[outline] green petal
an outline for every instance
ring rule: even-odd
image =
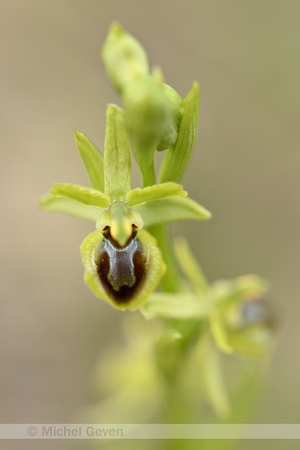
[[[192,286],[194,286],[197,293],[200,295],[207,293],[209,289],[209,285],[201,268],[191,251],[187,241],[183,238],[177,238],[175,242],[175,247],[176,257],[179,264],[183,272],[189,280]]]
[[[67,183],[63,183],[61,184],[53,184],[54,188],[49,191],[52,194],[57,197],[65,197],[70,198],[79,202],[85,205],[97,206],[101,208],[105,208],[109,206],[111,202],[109,196],[97,190],[73,184]]]
[[[116,300],[107,287],[103,286],[101,281],[97,272],[97,266],[96,262],[98,257],[99,248],[104,238],[102,234],[97,231],[90,234],[84,241],[81,246],[82,261],[85,268],[85,273],[84,277],[86,283],[96,296],[108,302],[114,307],[121,310],[129,309],[134,310],[141,306],[147,299],[151,293],[157,286],[165,270],[165,265],[162,259],[160,251],[156,244],[156,240],[146,230],[142,230],[137,233],[137,238],[142,247],[144,257],[146,261],[145,268],[145,274],[140,285],[131,298],[120,299]],[[120,250],[126,252],[126,246]]]
[[[105,193],[109,195],[112,201],[123,201],[127,192],[131,189],[131,152],[129,136],[124,121],[124,114],[123,110],[115,105],[108,105],[106,112],[106,129],[104,155],[104,177]]]
[[[158,200],[173,196],[183,197],[187,197],[187,192],[182,189],[184,188],[180,185],[172,182],[164,183],[146,187],[142,189],[138,188],[132,190],[127,193],[126,198],[127,203],[129,206],[133,206],[147,202]]]
[[[94,206],[86,206],[70,198],[62,197],[55,197],[51,194],[47,193],[38,200],[38,204],[44,211],[61,213],[69,215],[89,221],[96,222],[100,215],[101,215],[105,209]]]
[[[183,102],[183,113],[176,145],[168,151],[163,161],[161,168],[159,181],[164,182],[169,181],[180,182],[190,160],[195,144],[198,130],[199,112],[200,92],[198,84],[194,83],[191,91],[187,95]]]
[[[89,179],[91,183],[92,187],[102,192],[104,191],[104,185],[103,162],[103,157],[99,150],[95,146],[84,134],[76,130],[75,133],[75,138],[78,148],[81,157],[86,169]]]
[[[233,349],[230,343],[229,338],[228,331],[226,327],[224,322],[218,313],[219,312],[215,312],[212,316],[211,319],[210,326],[213,337],[218,348],[223,352],[229,354],[233,353]]]
[[[177,319],[181,320],[190,319],[200,319],[207,318],[214,307],[214,304],[208,299],[200,299],[193,294],[188,292],[176,293],[170,293],[158,292],[152,294],[148,300],[141,309],[142,314],[148,319],[152,319],[158,317],[169,319]]]
[[[211,218],[211,213],[194,201],[189,198],[171,197],[170,198],[149,202],[135,207],[136,211],[139,212],[144,222],[145,227],[177,221],[188,220],[206,220]]]

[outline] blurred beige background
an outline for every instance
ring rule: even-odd
[[[117,20],[140,41],[147,50],[151,64],[159,64],[163,69],[167,82],[184,97],[195,79],[199,81],[202,92],[199,137],[192,163],[185,177],[184,184],[190,195],[213,212],[213,220],[202,224],[192,223],[177,225],[173,230],[187,235],[210,280],[254,272],[270,280],[272,287],[269,297],[279,311],[284,327],[281,340],[273,358],[263,396],[251,421],[262,423],[300,423],[299,359],[299,239],[300,137],[299,114],[300,84],[300,39],[299,28],[300,4],[297,0],[207,1],[67,0],[46,2],[34,0],[3,0],[1,4],[0,74],[1,86],[1,194],[0,401],[0,423],[36,422],[47,423],[72,422],[74,411],[93,400],[91,372],[99,356],[112,342],[123,342],[122,320],[129,315],[119,313],[94,297],[85,286],[78,246],[94,225],[71,218],[37,211],[35,200],[54,183],[66,181],[82,184],[88,183],[74,143],[73,130],[77,128],[85,133],[102,149],[104,139],[106,103],[119,101],[108,81],[99,57],[99,52],[111,22]],[[60,441],[28,442],[6,442],[2,448],[51,449],[87,448],[87,443]],[[299,448],[299,442],[264,442],[263,448]],[[257,442],[243,442],[243,449],[255,449]],[[135,172],[133,184],[138,185],[139,177]]]

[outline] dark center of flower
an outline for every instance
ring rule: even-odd
[[[146,275],[146,258],[144,254],[142,245],[137,237],[137,233],[134,231],[123,248],[110,236],[108,229],[101,243],[95,263],[96,263],[98,276],[106,292],[119,304],[128,303],[134,295],[139,289]]]

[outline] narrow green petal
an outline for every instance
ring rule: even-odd
[[[126,198],[127,203],[129,206],[133,206],[147,202],[158,200],[173,196],[183,197],[187,197],[187,192],[183,190],[183,186],[172,182],[168,182],[147,187],[142,189],[138,188],[132,190],[127,193]]]
[[[52,194],[57,197],[65,197],[70,198],[88,206],[97,206],[101,208],[105,208],[109,206],[111,202],[109,196],[97,190],[73,184],[67,183],[60,184],[53,184],[54,188],[49,191]]]
[[[70,198],[62,197],[55,197],[51,194],[47,193],[38,200],[38,204],[43,211],[61,213],[69,215],[89,221],[96,222],[100,215],[101,215],[105,209],[94,206],[86,206]]]
[[[103,161],[103,156],[93,143],[82,133],[76,130],[75,133],[75,138],[79,152],[86,169],[89,179],[91,183],[92,187],[102,192],[104,191],[104,184]]]
[[[223,352],[229,354],[233,353],[233,349],[230,343],[227,329],[222,319],[217,312],[212,315],[210,325],[212,334],[214,338],[216,344],[219,349]]]
[[[177,238],[175,242],[175,247],[176,257],[179,264],[183,272],[189,280],[191,284],[195,287],[197,294],[201,295],[208,292],[209,286],[204,274],[200,266],[191,251],[187,241],[183,238]]]
[[[129,136],[124,121],[124,114],[123,110],[115,105],[108,105],[106,112],[106,129],[104,155],[104,179],[105,193],[109,195],[112,201],[124,201],[126,194],[131,188],[131,152]]]
[[[161,182],[172,181],[180,183],[180,182],[190,160],[195,144],[198,130],[199,112],[200,92],[198,84],[195,82],[191,90],[187,95],[183,102],[183,113],[176,145],[169,150],[165,156],[161,168],[159,181]]]
[[[143,219],[145,227],[177,221],[188,220],[208,220],[212,215],[203,207],[189,198],[173,197],[164,199],[150,202],[135,207],[136,211],[140,214]]]
[[[177,319],[181,320],[190,319],[200,319],[207,318],[214,307],[214,304],[207,299],[201,301],[198,297],[191,293],[186,292],[178,293],[170,293],[158,292],[152,294],[148,300],[141,309],[142,314],[148,319],[151,319],[159,317],[169,319]]]

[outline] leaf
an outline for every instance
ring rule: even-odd
[[[206,298],[201,299],[193,294],[188,292],[176,293],[171,293],[157,292],[152,294],[148,300],[141,309],[142,314],[148,319],[152,319],[158,317],[169,319],[177,319],[181,320],[188,319],[198,319],[208,317],[214,306],[214,304]]]
[[[164,158],[161,168],[159,181],[161,182],[173,181],[179,184],[190,160],[195,144],[198,130],[199,112],[200,92],[198,84],[194,82],[192,89],[187,95],[183,102],[183,114],[176,144],[174,147],[170,148]]]
[[[134,208],[140,214],[143,219],[145,227],[177,221],[188,220],[207,220],[211,218],[211,213],[194,201],[189,198],[173,197],[158,200],[139,205]]]
[[[97,206],[103,208],[105,208],[109,206],[111,202],[109,196],[97,190],[73,184],[67,183],[63,183],[61,184],[53,184],[54,188],[49,191],[52,194],[57,197],[65,197],[70,198],[79,202],[85,205]]]
[[[129,136],[124,121],[124,114],[123,110],[115,105],[108,105],[106,112],[106,128],[104,152],[104,179],[105,193],[110,196],[112,201],[124,201],[126,194],[131,188],[131,152]]]
[[[103,157],[99,150],[95,146],[84,134],[76,130],[75,131],[75,138],[79,152],[86,169],[92,187],[100,191],[104,192],[104,184],[103,161]]]
[[[172,182],[168,182],[166,183],[158,184],[141,189],[142,188],[137,188],[132,190],[127,193],[126,198],[128,206],[133,206],[147,202],[158,200],[173,196],[183,197],[187,197],[187,192],[182,189],[184,188],[180,185]]]
[[[96,222],[100,215],[101,215],[105,209],[94,206],[86,206],[72,199],[64,197],[55,197],[51,194],[47,193],[38,200],[38,204],[43,211],[61,213],[69,215],[89,221]]]

